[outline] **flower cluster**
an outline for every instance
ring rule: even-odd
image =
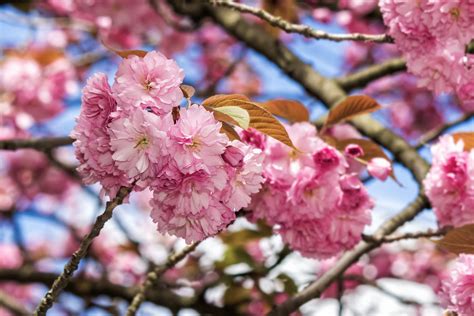
[[[258,148],[262,148],[265,154],[264,167],[265,182],[263,188],[253,199],[251,205],[252,212],[250,216],[254,219],[263,218],[271,225],[276,225],[276,229],[292,248],[299,251],[305,256],[317,258],[328,258],[354,246],[359,240],[364,227],[371,222],[371,211],[373,204],[357,174],[348,172],[349,166],[344,156],[317,136],[316,128],[308,123],[297,123],[286,127],[293,144],[299,150],[294,150],[270,138],[266,138],[254,131],[243,131],[243,139]]]
[[[34,121],[43,122],[53,117],[62,111],[64,107],[63,100],[68,93],[74,92],[75,84],[75,70],[70,61],[60,52],[48,47],[29,47],[28,52],[19,52],[13,51],[6,55],[4,60],[0,65],[0,114],[2,118],[1,125],[5,125],[7,121],[12,121],[13,125],[23,129],[29,128]]]
[[[75,139],[76,155],[80,163],[79,171],[88,185],[99,181],[108,195],[113,198],[121,186],[132,186],[137,191],[150,187],[153,191],[151,216],[161,232],[183,237],[188,242],[196,241],[215,234],[235,220],[235,212],[249,204],[251,194],[259,191],[262,180],[262,151],[238,141],[230,142],[227,136],[220,132],[221,123],[215,120],[212,113],[195,104],[172,113],[173,108],[178,109],[183,96],[180,87],[184,74],[175,62],[154,51],[143,57],[131,56],[122,60],[111,88],[104,74],[97,74],[90,78],[83,92],[81,113],[72,135]]]
[[[442,305],[446,308],[457,313],[460,316],[468,316],[474,314],[474,255],[467,255],[461,254],[455,263],[455,265],[451,271],[451,276],[445,279],[442,286],[442,290],[439,294]]]
[[[403,53],[407,61],[407,66],[410,72],[420,78],[420,85],[424,86],[437,93],[456,91],[463,102],[463,107],[467,110],[473,110],[474,96],[472,92],[472,85],[474,74],[471,70],[472,58],[465,54],[466,47],[474,36],[474,28],[471,22],[474,17],[474,3],[468,0],[438,1],[421,0],[417,1],[380,0],[380,5],[384,21],[389,29],[389,33],[395,40],[397,46]]]
[[[431,169],[424,181],[425,190],[434,210],[440,224],[444,226],[460,226],[469,223],[474,222],[474,150],[467,152],[463,150],[464,145],[462,140],[455,142],[452,136],[447,135],[440,138],[440,142],[432,147],[432,151],[433,161]]]

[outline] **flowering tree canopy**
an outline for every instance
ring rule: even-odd
[[[212,0],[38,0],[34,1],[4,1],[0,7],[1,46],[0,77],[0,315],[38,315],[308,315],[474,315],[474,41],[474,2],[470,0],[272,0],[250,1]]]

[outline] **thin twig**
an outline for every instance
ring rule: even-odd
[[[15,150],[27,148],[35,149],[40,150],[47,150],[52,149],[57,147],[71,145],[75,140],[67,136],[65,137],[48,137],[40,138],[22,139],[18,139],[0,140],[0,150]]]
[[[5,308],[11,312],[15,315],[22,316],[26,316],[31,315],[31,312],[27,310],[24,306],[8,295],[2,292],[0,292],[0,306]]]
[[[117,206],[121,204],[126,197],[131,192],[131,188],[122,187],[115,198],[111,201],[107,202],[105,210],[100,216],[98,216],[89,234],[85,236],[77,250],[73,254],[68,262],[64,267],[63,272],[57,278],[36,309],[34,315],[46,315],[46,313],[62,291],[67,285],[72,277],[73,274],[77,269],[81,260],[85,257],[91,244],[95,237],[97,237],[107,221],[112,217],[113,211]]]
[[[401,58],[394,58],[379,64],[373,65],[363,69],[357,72],[335,79],[338,84],[346,91],[349,91],[356,88],[362,88],[374,80],[379,79],[387,75],[393,74],[397,72],[406,70],[406,65],[405,61]]]
[[[437,230],[429,230],[425,232],[411,232],[397,235],[387,236],[382,237],[377,239],[376,237],[369,235],[362,235],[363,240],[367,242],[391,243],[403,240],[410,239],[428,238],[444,236],[448,231],[447,229],[441,229]]]
[[[472,113],[467,113],[463,115],[457,119],[444,125],[429,132],[424,135],[419,139],[418,144],[414,148],[419,149],[428,143],[429,143],[437,138],[445,132],[451,128],[470,120],[470,119],[474,117],[474,112],[470,112]]]
[[[371,286],[375,288],[381,292],[397,300],[402,304],[419,306],[422,305],[421,303],[410,299],[404,298],[390,291],[379,285],[376,281],[372,280],[369,279],[361,275],[352,274],[348,274],[343,276],[344,279],[347,280],[355,281],[359,283]]]
[[[127,310],[126,316],[130,316],[135,315],[139,308],[141,304],[145,299],[146,292],[150,289],[161,276],[169,269],[173,267],[180,261],[185,258],[187,254],[191,253],[201,242],[196,242],[187,246],[179,252],[169,256],[165,264],[148,273],[146,279],[133,299]]]
[[[281,29],[287,33],[297,33],[309,38],[330,40],[338,42],[347,40],[354,41],[372,42],[381,43],[393,43],[393,39],[388,35],[384,34],[378,35],[356,33],[346,34],[332,34],[319,30],[314,29],[307,25],[301,24],[293,24],[262,9],[235,2],[228,0],[207,0],[207,2],[214,5],[226,7],[237,11],[254,15],[264,20],[273,26]]]

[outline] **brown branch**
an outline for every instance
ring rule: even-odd
[[[440,229],[438,230],[429,230],[425,232],[410,232],[398,235],[390,236],[384,236],[378,239],[373,236],[369,235],[362,235],[363,240],[367,242],[371,242],[390,243],[408,239],[430,238],[435,237],[440,237],[446,234],[448,230],[444,229]]]
[[[117,206],[121,204],[131,191],[131,188],[122,187],[115,198],[111,201],[107,203],[104,213],[97,217],[96,221],[94,224],[90,233],[84,237],[78,249],[73,254],[65,266],[63,272],[57,278],[48,292],[47,292],[35,311],[35,315],[46,315],[47,312],[62,291],[70,281],[73,274],[77,269],[81,260],[85,257],[94,238],[97,237],[107,221],[112,217],[113,211]]]
[[[474,112],[470,112],[472,113],[467,113],[463,115],[457,119],[444,125],[429,132],[424,135],[419,139],[418,144],[414,148],[419,149],[428,143],[429,143],[437,138],[445,132],[451,128],[470,120],[470,119],[474,117]]]
[[[379,285],[376,281],[368,279],[362,275],[359,275],[349,274],[342,277],[346,280],[348,280],[355,281],[361,284],[363,284],[371,286],[383,293],[397,300],[402,304],[419,306],[423,305],[421,303],[410,299],[404,298],[390,291]]]
[[[103,279],[99,280],[81,277],[77,277],[72,279],[65,288],[65,290],[82,298],[94,297],[103,295],[115,298],[120,298],[130,302],[138,291],[138,287],[134,286],[122,286]],[[184,308],[193,308],[201,314],[225,315],[223,309],[192,298],[183,298],[172,292],[163,284],[158,284],[159,291],[151,290],[146,292],[146,300],[155,304],[166,307],[173,311],[178,311]],[[18,269],[0,269],[0,281],[16,282],[22,284],[40,283],[49,286],[53,283],[56,278],[55,273],[36,271],[25,267]]]
[[[386,235],[391,233],[404,223],[416,216],[422,210],[428,206],[427,198],[421,193],[416,199],[397,215],[387,221],[378,229],[374,235],[374,241],[370,242],[361,241],[355,248],[347,252],[340,258],[336,264],[317,280],[301,291],[273,310],[269,315],[287,315],[296,310],[302,305],[314,298],[318,298],[325,289],[341,275],[353,264],[358,261],[361,256],[376,248],[382,244],[381,239]]]
[[[339,86],[346,91],[349,91],[356,88],[363,88],[369,83],[384,76],[393,74],[397,72],[406,70],[406,66],[405,61],[401,58],[395,58],[390,60],[365,68],[359,71],[345,76],[340,78],[335,79]]]
[[[179,252],[169,256],[165,264],[148,273],[146,279],[143,283],[133,299],[127,310],[126,316],[132,316],[136,314],[141,304],[145,300],[146,296],[145,293],[151,289],[152,287],[165,272],[169,269],[173,267],[180,261],[185,258],[188,254],[195,250],[195,249],[201,242],[196,242],[187,246]]]
[[[0,307],[4,307],[15,315],[22,316],[26,316],[31,315],[31,312],[27,310],[24,306],[8,295],[2,292],[0,292]]]
[[[35,149],[40,150],[47,150],[52,149],[57,147],[71,145],[74,141],[74,139],[67,137],[45,137],[44,138],[18,139],[0,140],[0,150],[15,150],[27,148]]]
[[[323,31],[314,29],[307,25],[301,24],[293,24],[262,9],[235,2],[228,0],[207,0],[207,2],[213,5],[225,7],[244,13],[248,13],[258,17],[275,27],[279,28],[287,33],[296,33],[304,36],[308,38],[313,38],[318,40],[323,39],[339,42],[348,40],[353,41],[384,43],[393,43],[393,39],[388,35],[384,34],[378,35],[356,33],[348,34],[330,34]]]

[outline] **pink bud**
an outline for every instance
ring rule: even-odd
[[[384,158],[374,158],[369,161],[368,166],[367,168],[370,175],[380,180],[385,181],[392,171],[391,163],[386,159]]]
[[[232,146],[227,146],[229,147],[226,147],[225,151],[222,155],[223,160],[227,163],[233,167],[241,167],[243,166],[243,162],[244,154],[241,150],[236,147]]]
[[[331,169],[335,167],[339,164],[339,159],[334,149],[327,147],[316,152],[313,156],[313,160],[317,167],[321,170],[327,170]]]
[[[360,157],[364,155],[364,151],[363,151],[362,147],[356,144],[350,144],[346,146],[344,151],[345,155],[355,158],[356,158]]]

